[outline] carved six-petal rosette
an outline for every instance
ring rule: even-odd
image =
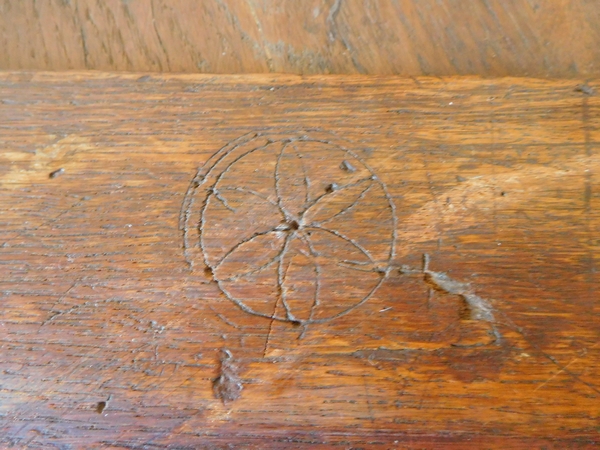
[[[226,297],[247,313],[277,320],[306,324],[323,322],[342,316],[370,299],[387,276],[394,253],[396,221],[394,205],[385,185],[375,174],[357,150],[349,148],[331,135],[314,133],[298,133],[291,135],[256,135],[243,137],[220,150],[196,175],[187,194],[182,213],[186,258],[193,267],[203,269],[212,277]]]

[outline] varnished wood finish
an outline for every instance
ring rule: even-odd
[[[595,0],[488,0],[482,1],[416,0],[230,0],[208,1],[186,0],[1,0],[0,5],[0,69],[152,71],[157,72],[248,73],[282,72],[304,74],[345,73],[419,75],[459,75],[569,77],[597,76],[600,72],[600,8]]]
[[[3,73],[0,80],[0,441],[4,447],[222,448],[227,446],[265,448],[391,448],[443,446],[449,448],[590,447],[599,440],[600,388],[599,302],[599,117],[598,83],[521,79],[250,76],[163,76],[99,74]],[[314,304],[317,280],[321,289],[318,304]],[[324,225],[336,232],[320,232],[313,228]]]

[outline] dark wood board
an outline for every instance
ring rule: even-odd
[[[600,75],[600,8],[596,0],[488,0],[482,1],[416,0],[221,0],[215,1],[175,0],[1,0],[0,5],[0,70],[93,70],[210,73],[238,73],[353,74],[423,76],[476,75],[488,76],[593,77]]]
[[[432,448],[574,448],[595,446],[600,436],[599,254],[599,102],[597,82],[526,79],[431,78],[162,75],[91,73],[7,73],[0,75],[0,445],[19,448],[228,448]]]

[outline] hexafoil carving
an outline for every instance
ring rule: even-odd
[[[194,177],[183,204],[181,220],[186,258],[191,267],[203,270],[213,279],[232,304],[255,316],[306,325],[325,322],[342,316],[359,307],[371,298],[389,274],[395,252],[396,228],[395,206],[386,187],[356,149],[329,133],[297,132],[246,135],[232,142],[216,153]]]

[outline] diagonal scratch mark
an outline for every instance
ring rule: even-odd
[[[272,330],[276,315],[278,304],[279,306],[279,300],[284,300],[283,285],[279,289],[279,294],[277,297],[273,311],[265,343],[263,354],[263,358],[265,358],[267,353],[272,333]],[[279,260],[279,264],[278,273],[282,264],[285,251],[285,247],[281,252]],[[291,260],[290,260],[283,276],[282,284],[284,282],[288,271],[291,264]],[[286,303],[283,304],[286,310],[287,318],[290,319],[289,310]],[[278,287],[279,285],[279,274],[278,276]]]
[[[537,387],[535,388],[533,392],[535,392],[543,387],[562,373],[566,371],[571,364],[578,360],[580,358],[574,358],[574,359],[570,361],[570,362],[557,372],[554,374],[543,383]]]
[[[282,255],[278,254],[274,256],[274,257],[264,264],[260,266],[245,272],[228,278],[220,279],[220,281],[225,282],[232,282],[260,272],[268,268],[280,259]]]
[[[256,191],[250,189],[237,187],[232,187],[226,186],[228,187],[219,187],[219,191],[225,191],[227,190],[232,191],[236,191],[244,193],[248,193],[262,199],[266,201],[274,206],[277,206],[277,203],[267,197],[267,196],[260,193]]]
[[[285,210],[283,206],[283,202],[281,192],[279,187],[280,183],[280,167],[284,152],[289,144],[287,141],[282,147],[277,158],[275,166],[275,172],[274,176],[275,180],[275,190],[277,198],[277,205],[279,209],[285,218],[285,219],[289,221],[293,220],[293,219],[289,212]]]
[[[570,362],[557,372],[550,377],[550,378],[540,385],[534,389],[534,392],[540,389],[554,379],[559,375],[567,370],[569,366],[580,359],[579,357],[574,357]],[[588,349],[592,349],[598,346],[598,342],[596,344]]]
[[[87,307],[91,305],[97,306],[100,303],[108,304],[109,303],[121,303],[120,299],[113,298],[110,298],[99,301],[97,300],[90,300],[85,302],[81,304],[75,305],[67,310],[59,312],[55,314],[51,317],[43,322],[40,326],[40,328],[56,318],[62,316],[70,314],[76,311]]]
[[[299,235],[300,239],[306,243],[308,247],[314,263],[315,275],[316,279],[315,286],[315,292],[314,299],[309,316],[309,321],[313,319],[315,309],[320,305],[321,274],[321,268],[317,258],[317,253],[314,248],[312,242],[309,237],[303,233]],[[300,336],[301,339],[303,337],[307,329],[306,326]]]
[[[296,233],[291,233],[286,237],[279,261],[277,273],[278,275],[277,281],[278,293],[284,307],[286,311],[286,316],[288,320],[293,321],[298,321],[294,316],[291,311],[287,302],[286,297],[284,284],[287,273],[291,264],[291,258],[285,271],[283,267],[285,254],[287,251],[290,243],[294,237]]]
[[[438,210],[438,215],[441,220],[435,221],[435,227],[438,233],[438,251],[441,245],[442,238],[444,235],[444,230],[442,224],[444,217],[443,211],[439,203],[438,198],[435,194],[433,188],[433,184],[431,178],[431,174],[426,170],[426,174],[429,190],[431,194],[434,204]]]
[[[213,270],[217,269],[225,260],[229,256],[243,245],[248,243],[258,237],[264,236],[278,231],[278,227],[275,227],[268,230],[260,232],[255,233],[251,236],[241,241],[232,247],[219,261],[213,268]]]
[[[333,190],[327,191],[316,198],[303,210],[301,216],[302,216],[307,212],[313,207],[317,205],[321,199],[325,197],[334,193],[338,193],[348,188],[354,187],[359,185],[367,181],[371,181],[374,179],[373,176],[368,176],[370,177],[363,178],[355,182],[340,186]]]
[[[52,310],[67,297],[72,290],[76,287],[81,280],[80,278],[75,280],[71,286],[60,296],[53,306]],[[40,328],[44,326],[52,321],[57,317],[64,314],[68,314],[69,310],[67,311],[54,311],[52,315],[48,319],[44,320],[40,326]]]
[[[223,197],[217,189],[213,188],[212,191],[213,195],[229,210],[232,212],[236,212],[236,209],[230,206],[226,199]]]
[[[299,159],[303,173],[305,189],[305,201],[303,207],[304,208],[308,205],[310,204],[310,182],[303,159],[300,155],[300,153],[296,145],[297,144],[293,144],[293,148],[295,149],[297,158]]]
[[[305,227],[308,229],[314,229],[329,233],[349,243],[359,250],[368,258],[371,263],[375,263],[375,261],[367,250],[355,241],[341,233],[335,230],[332,230],[328,228],[314,225]]]
[[[334,215],[320,222],[321,223],[326,223],[334,219],[339,216],[344,214],[354,208],[365,196],[372,187],[374,183],[370,183],[352,203]]]
[[[222,321],[226,324],[236,329],[240,329],[242,328],[238,325],[230,321],[223,315],[219,313],[211,306],[209,306],[209,307],[216,316]]]

